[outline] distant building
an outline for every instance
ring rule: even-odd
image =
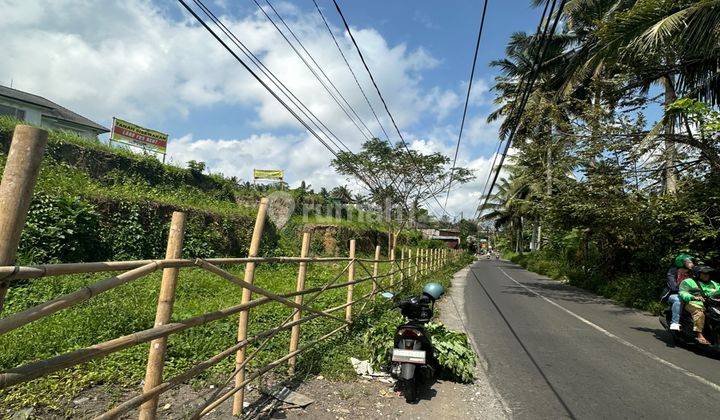
[[[42,97],[0,85],[0,115],[8,115],[28,122],[34,125],[49,129],[72,131],[83,137],[94,138],[111,130],[55,103]]]
[[[459,248],[460,244],[460,231],[455,229],[423,229],[421,230],[423,238],[433,240],[439,240],[445,242],[448,247],[455,249]]]

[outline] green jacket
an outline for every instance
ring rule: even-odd
[[[679,295],[682,301],[684,302],[700,308],[704,308],[703,302],[692,300],[694,296],[702,296],[698,283],[704,292],[705,296],[710,297],[720,297],[720,284],[712,280],[706,283],[698,282],[691,278],[688,278],[681,283],[679,287]]]

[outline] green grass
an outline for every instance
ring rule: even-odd
[[[60,354],[144,329],[152,327],[161,273],[155,274],[109,291],[86,302],[20,328],[0,337],[0,371],[37,360]],[[0,410],[36,406],[60,410],[82,390],[97,384],[109,384],[140,389],[139,383],[144,376],[148,344],[142,344],[100,359],[7,389],[0,401]],[[347,357],[369,358],[370,350],[362,339],[363,333],[389,308],[380,298],[376,305],[369,305],[367,314],[355,317],[355,323],[349,332],[339,334],[297,358],[300,374],[322,374],[329,378],[347,379],[355,376]],[[237,332],[237,316],[232,316],[170,336],[164,377],[172,376],[234,344]],[[179,320],[240,303],[241,288],[218,277],[197,269],[183,269],[180,274],[172,320]],[[6,313],[14,313],[105,278],[106,274],[55,277],[26,281],[11,288],[8,296]],[[292,265],[260,265],[257,270],[255,284],[276,292],[289,292],[295,289],[297,267]],[[291,309],[273,302],[251,310],[249,336],[277,326],[292,313]],[[289,331],[277,335],[250,366],[250,370],[287,354]],[[344,263],[310,264],[306,287],[322,286],[343,269]],[[301,326],[301,345],[337,327],[339,323],[326,319],[318,319]],[[347,288],[337,288],[324,293],[310,304],[318,310],[345,304]],[[232,371],[233,357],[218,364],[195,381],[215,382]],[[431,279],[448,285],[452,274],[468,262],[461,260],[432,275]],[[355,296],[359,297],[371,291],[371,282],[366,282],[355,287]],[[407,291],[418,292],[427,279],[421,279]],[[356,278],[367,276],[363,269],[356,267]],[[238,266],[230,270],[241,275],[244,267]],[[387,264],[382,264],[381,274],[388,269]],[[348,279],[345,272],[338,281]],[[335,314],[343,317],[342,309]],[[355,306],[356,314],[362,305]]]
[[[90,177],[87,173],[65,164],[46,159],[41,168],[40,176],[35,191],[51,194],[62,194],[75,195],[94,200],[100,200],[123,201],[136,203],[149,201],[174,207],[178,209],[191,209],[201,212],[212,213],[225,216],[248,215],[254,216],[256,210],[250,207],[240,206],[234,202],[219,198],[212,194],[189,186],[178,187],[152,186],[140,179],[116,177],[113,181],[104,182]]]
[[[658,314],[664,309],[659,300],[664,283],[662,273],[619,273],[611,279],[600,275],[593,270],[584,270],[578,267],[572,267],[556,256],[548,255],[541,251],[537,252],[519,254],[511,252],[505,252],[504,257],[530,271],[591,291],[623,305]]]
[[[307,223],[309,224],[341,226],[357,230],[373,230],[381,232],[387,232],[387,225],[381,222],[364,218],[360,220],[350,220],[320,215],[313,215],[308,217]],[[299,221],[302,220],[302,216],[297,216],[297,215],[292,218]]]

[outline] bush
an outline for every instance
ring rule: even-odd
[[[92,261],[104,260],[110,254],[106,243],[98,233],[100,229],[100,216],[93,205],[78,198],[61,195],[52,197],[45,194],[36,194],[31,204],[25,227],[22,234],[18,255],[18,263],[44,263]]]

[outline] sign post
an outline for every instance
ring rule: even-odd
[[[165,161],[168,139],[168,134],[142,127],[118,118],[113,117],[113,122],[110,137],[110,142],[114,141],[131,146],[140,148],[144,151],[149,151],[155,153],[163,154],[163,164]]]

